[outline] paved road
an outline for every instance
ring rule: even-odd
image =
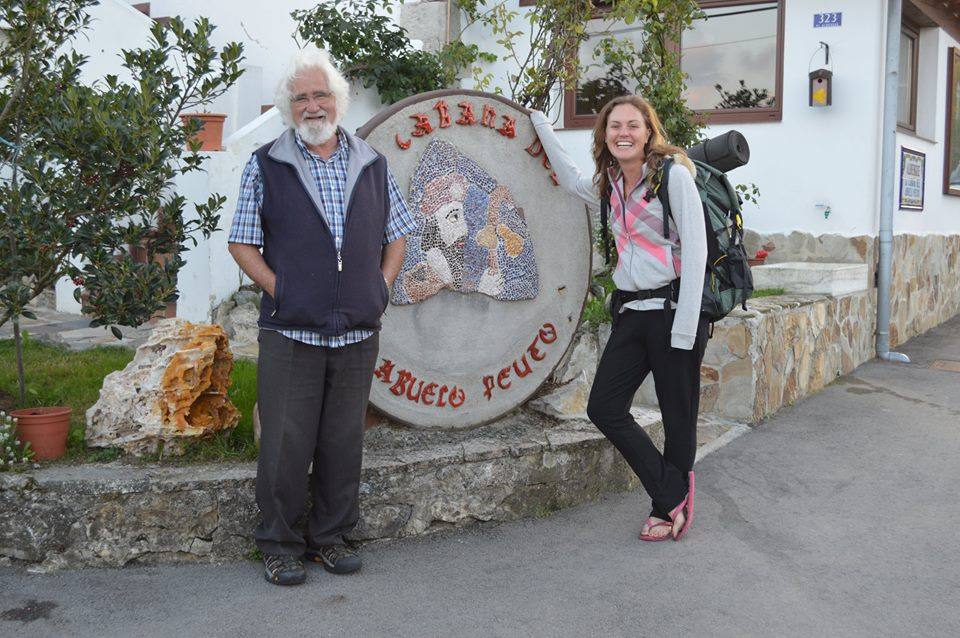
[[[361,574],[339,578],[312,567],[305,587],[284,590],[265,584],[255,563],[74,571],[44,575],[0,568],[0,635],[35,636],[594,636],[960,636],[960,498],[960,373],[929,368],[935,360],[960,361],[960,317],[901,348],[915,360],[911,365],[870,362],[818,394],[776,415],[698,464],[697,523],[682,543],[643,544],[634,538],[647,500],[635,494],[617,494],[550,517],[428,539],[409,540],[365,549],[366,566]]]

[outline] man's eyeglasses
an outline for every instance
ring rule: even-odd
[[[322,103],[327,101],[333,97],[332,93],[321,91],[317,91],[311,94],[299,94],[293,97],[291,101],[294,104],[300,106],[306,106],[312,99]]]

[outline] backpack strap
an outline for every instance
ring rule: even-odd
[[[601,239],[604,255],[605,263],[610,264],[609,251],[609,232],[608,228],[609,222],[610,198],[612,193],[612,188],[609,183],[604,193],[601,193],[600,202]]]
[[[666,157],[660,167],[653,179],[653,192],[660,200],[663,211],[663,234],[664,238],[669,238],[669,219],[672,215],[671,209],[669,201],[668,190],[670,170],[674,161],[672,157]]]
[[[672,157],[666,157],[653,177],[652,182],[652,193],[659,198],[663,212],[663,237],[669,240],[669,219],[672,215],[668,196],[669,174],[674,161]],[[668,350],[672,350],[671,345],[673,317],[671,298],[679,294],[679,278],[669,284],[671,291],[670,298],[664,299],[664,310],[666,331],[665,343]]]

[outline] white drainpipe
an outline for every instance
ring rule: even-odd
[[[886,31],[886,47],[884,91],[882,126],[881,202],[879,232],[879,252],[877,308],[876,345],[877,357],[883,360],[910,363],[909,358],[904,354],[890,351],[889,325],[890,321],[890,293],[893,239],[893,221],[896,144],[896,126],[898,95],[898,77],[902,0],[888,0]]]

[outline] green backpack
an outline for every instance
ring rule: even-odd
[[[701,311],[713,322],[720,320],[738,306],[747,309],[746,302],[754,290],[752,275],[747,261],[748,256],[743,245],[743,227],[740,198],[724,173],[703,162],[691,160],[696,168],[695,182],[702,202],[707,240],[707,261]],[[668,196],[669,169],[674,160],[667,157],[654,180],[654,192],[660,199],[664,214],[663,225],[665,238],[669,232],[667,218],[671,213]]]
[[[695,182],[702,202],[707,241],[707,261],[701,312],[707,315],[712,323],[721,319],[739,305],[746,311],[746,301],[754,290],[753,280],[747,260],[748,256],[743,245],[743,229],[740,199],[724,173],[703,162],[691,160],[696,168]],[[663,211],[663,237],[669,237],[668,216],[672,215],[668,197],[660,195],[668,193],[669,171],[674,159],[667,157],[652,180],[653,184],[644,196],[648,201],[655,196],[660,198]],[[608,221],[609,191],[601,200],[602,243],[605,256],[609,263]]]

